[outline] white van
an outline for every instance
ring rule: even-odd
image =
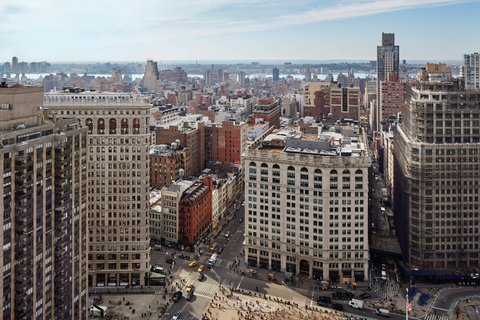
[[[351,299],[348,304],[350,306],[357,309],[363,309],[363,306],[364,304],[362,300],[355,299]]]
[[[378,315],[386,317],[390,317],[390,311],[386,309],[380,308],[378,309],[376,309],[375,313]]]

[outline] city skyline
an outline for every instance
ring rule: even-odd
[[[63,3],[53,0],[47,0],[40,4],[20,1],[15,4],[0,5],[0,17],[4,23],[3,29],[0,33],[1,49],[4,57],[18,56],[31,61],[143,61],[147,59],[174,61],[255,60],[375,60],[375,46],[379,41],[381,32],[392,32],[396,34],[396,41],[402,48],[402,60],[460,60],[463,53],[478,51],[477,47],[469,42],[480,25],[474,14],[480,7],[479,1],[473,0],[385,0],[365,0],[360,3],[348,0],[334,1],[323,1],[319,4],[309,0],[300,0],[293,4],[281,1],[265,2],[254,0],[206,0],[185,3],[148,1],[141,7],[133,3],[101,2]],[[445,37],[449,39],[448,47],[444,41]]]

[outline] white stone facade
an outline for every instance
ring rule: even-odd
[[[277,150],[249,149],[244,153],[245,175],[245,260],[248,264],[279,271],[286,271],[325,280],[337,280],[343,278],[354,278],[368,280],[368,264],[369,258],[368,235],[368,160],[364,153],[360,156],[327,156],[302,153],[289,153]]]
[[[64,118],[76,118],[81,125],[88,128],[89,228],[89,286],[121,286],[144,285],[149,268],[150,253],[149,212],[149,153],[150,137],[148,125],[150,114],[150,106],[144,98],[125,93],[103,93],[82,92],[78,93],[57,93],[45,94],[44,105],[53,116]]]

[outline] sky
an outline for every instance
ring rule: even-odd
[[[11,56],[16,56],[22,61],[74,62],[79,61],[144,61],[148,59],[167,61],[249,60],[253,61],[270,60],[288,61],[301,60],[376,60],[376,46],[380,44],[382,32],[393,32],[400,49],[400,59],[437,61],[446,60],[461,60],[463,53],[479,52],[480,0],[136,0],[83,0],[79,1],[63,0],[0,0],[0,61],[11,61]]]

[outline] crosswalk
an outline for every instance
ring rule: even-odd
[[[228,261],[226,265],[226,269],[229,269],[230,267],[233,263],[233,261]]]
[[[449,317],[445,316],[441,316],[432,314],[427,314],[429,315],[425,316],[424,320],[449,320]]]
[[[219,285],[206,282],[201,282],[197,281],[195,284],[195,291],[199,293],[207,294],[213,296],[218,289],[218,286]]]

